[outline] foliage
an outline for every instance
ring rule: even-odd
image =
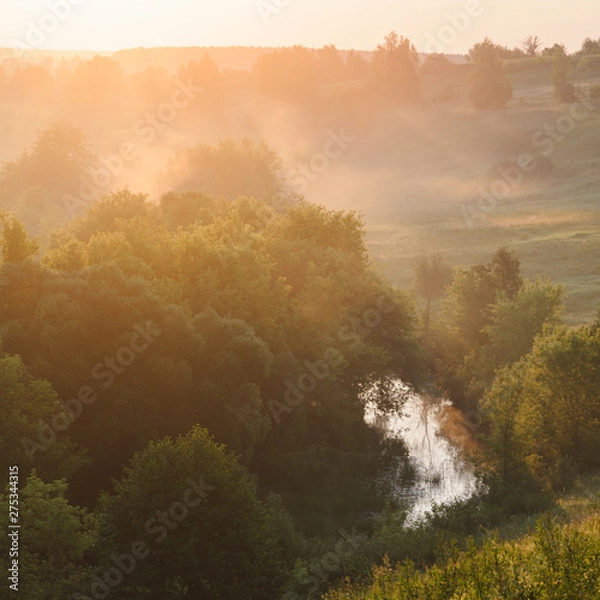
[[[554,58],[552,76],[552,80],[555,96],[560,102],[569,103],[574,103],[577,99],[574,86],[569,80],[572,67],[572,59],[565,53],[557,52]]]
[[[558,326],[554,331],[536,339],[532,352],[510,367],[500,372],[485,399],[483,407],[491,426],[490,442],[502,462],[503,477],[507,479],[511,470],[525,466],[534,477],[545,485],[557,488],[565,486],[573,474],[573,465],[583,469],[597,466],[600,434],[600,406],[598,402],[598,359],[600,348],[598,333],[591,328],[569,329]]]
[[[412,561],[406,561],[392,568],[389,559],[384,560],[382,565],[373,568],[372,583],[362,586],[347,582],[337,590],[330,592],[323,597],[327,600],[374,600],[380,598],[399,600],[418,598],[445,599],[456,598],[474,599],[483,598],[529,598],[533,600],[568,598],[600,598],[600,536],[598,519],[594,518],[584,527],[563,527],[548,518],[540,520],[534,535],[521,542],[506,542],[493,537],[484,542],[480,548],[472,541],[464,552],[451,545],[446,548],[438,563],[423,571]]]
[[[259,91],[268,98],[295,104],[309,101],[314,97],[316,90],[316,58],[313,50],[297,45],[290,48],[280,48],[259,57],[254,67],[254,71]]]
[[[600,54],[600,37],[597,41],[588,37],[584,39],[584,40],[580,49],[578,53],[580,55],[596,55]]]
[[[3,225],[3,233],[1,241],[2,253],[2,263],[6,264],[15,263],[19,263],[33,257],[38,252],[39,248],[37,242],[29,238],[21,223],[14,217],[5,217],[0,214],[0,220]]]
[[[526,54],[531,57],[537,56],[542,44],[541,39],[537,36],[529,36],[522,41],[521,47]]]
[[[431,314],[431,306],[433,301],[441,296],[446,285],[450,283],[452,272],[451,268],[443,259],[440,253],[434,253],[427,256],[421,256],[415,261],[413,274],[414,280],[413,284],[415,291],[419,296],[423,297],[426,303],[423,316],[423,336],[427,337],[429,330]]]
[[[541,334],[545,325],[552,326],[558,324],[562,310],[562,285],[555,286],[547,279],[541,279],[534,282],[526,281],[513,300],[506,297],[499,298],[492,309],[492,323],[485,328],[490,337],[490,341],[496,356],[496,364],[501,365],[514,362],[532,350],[535,337]]]
[[[124,190],[108,195],[54,237],[40,264],[1,267],[5,283],[0,312],[5,349],[20,355],[38,377],[47,378],[62,398],[74,398],[81,386],[91,386],[99,401],[83,408],[68,430],[72,439],[88,449],[93,463],[71,483],[74,496],[89,504],[130,455],[154,439],[182,434],[199,422],[262,476],[268,489],[279,491],[305,515],[329,515],[309,507],[314,500],[309,487],[328,474],[336,493],[320,496],[318,502],[335,504],[334,514],[372,507],[379,501],[364,475],[377,467],[381,436],[365,425],[358,390],[378,379],[397,376],[414,383],[420,376],[422,357],[416,335],[416,318],[406,295],[392,291],[370,267],[363,240],[364,226],[356,214],[331,211],[302,202],[283,215],[259,200],[240,198],[230,203],[192,192],[166,195],[157,207],[142,195]],[[160,332],[128,365],[110,367],[110,357],[127,356],[138,327]],[[299,391],[309,377],[310,392]]]
[[[70,420],[64,412],[57,394],[48,382],[32,377],[20,357],[14,356],[0,355],[0,404],[3,416],[0,426],[0,451],[3,466],[20,465],[24,477],[35,462],[38,472],[49,478],[69,477],[85,463],[85,453],[70,440],[68,434],[61,432],[57,433],[51,429],[52,418],[58,413]]]
[[[89,148],[89,141],[81,130],[63,121],[55,121],[45,129],[38,132],[38,136],[32,147],[24,150],[18,159],[4,163],[0,172],[0,192],[13,194],[39,185],[50,192],[64,193],[75,193],[80,184],[80,180],[93,166],[95,159]]]
[[[478,109],[503,109],[513,96],[513,90],[509,80],[505,73],[498,47],[487,37],[483,42],[476,44],[469,52],[469,57],[475,67],[471,77],[471,87],[469,93],[470,100]]]
[[[254,483],[222,445],[216,445],[205,429],[196,428],[187,435],[176,440],[166,439],[150,444],[147,449],[135,455],[121,480],[116,483],[114,493],[102,496],[98,515],[101,538],[100,555],[104,557],[101,568],[111,566],[111,556],[118,552],[126,552],[136,540],[143,541],[149,550],[148,556],[139,561],[135,569],[114,592],[116,597],[129,598],[146,590],[164,599],[178,597],[227,599],[277,597],[289,566],[285,562],[275,526],[275,517],[258,498]],[[163,512],[166,517],[156,516]]]
[[[418,54],[414,46],[407,38],[400,36],[394,31],[386,36],[383,44],[378,45],[373,55],[372,66],[373,85],[378,92],[394,103],[405,105],[414,105],[420,103],[422,99],[420,82],[417,68],[419,61]]]
[[[175,158],[164,177],[169,180],[173,191],[198,192],[233,200],[240,196],[254,197],[269,202],[280,190],[279,173],[282,167],[282,159],[263,142],[257,143],[248,138],[243,138],[238,142],[230,139],[221,141],[216,146],[202,144],[184,151]]]
[[[91,568],[85,564],[93,554],[94,546],[97,540],[94,520],[91,514],[85,509],[69,504],[67,497],[67,485],[63,479],[45,483],[33,470],[19,492],[19,523],[21,527],[19,563],[20,594],[32,600],[44,600],[48,598],[66,598],[79,591],[87,578],[91,575]],[[8,555],[5,538],[0,545],[4,556]],[[0,500],[4,506],[8,505],[7,496],[0,494]],[[8,511],[3,511],[3,529],[7,531],[5,515]]]

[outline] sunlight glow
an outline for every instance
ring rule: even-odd
[[[192,0],[105,0],[101,2],[90,0],[23,0],[6,7],[0,27],[0,45],[9,46],[14,40],[24,41],[36,27],[50,30],[34,46],[43,49],[113,50],[144,46],[272,46],[301,44],[315,47],[331,43],[343,48],[372,49],[392,28],[410,39],[423,52],[429,40],[445,35],[444,52],[460,54],[487,35],[502,45],[515,46],[528,35],[539,35],[546,44],[561,42],[575,50],[585,36],[596,37],[597,6],[595,0],[576,0],[568,4],[549,3],[545,0],[506,0],[502,3],[485,0],[427,0],[416,5],[408,0],[331,0],[327,2],[312,0],[226,0],[219,2],[199,2]],[[53,12],[61,17],[58,27],[52,27]],[[478,13],[476,18],[462,18],[469,9]],[[455,36],[450,33],[449,27],[455,28]]]

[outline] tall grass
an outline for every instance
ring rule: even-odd
[[[374,567],[372,583],[362,586],[347,581],[338,589],[322,597],[327,600],[433,600],[455,599],[468,600],[520,599],[535,600],[600,600],[600,516],[596,515],[577,525],[561,525],[556,519],[545,517],[539,519],[535,533],[517,542],[502,541],[495,537],[489,538],[479,547],[472,541],[465,550],[459,551],[456,546],[449,546],[440,560],[425,571],[418,570],[414,563],[408,561],[393,568],[387,559],[382,566]]]

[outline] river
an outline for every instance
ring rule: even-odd
[[[416,523],[433,508],[434,504],[444,504],[471,497],[478,489],[478,482],[473,465],[458,446],[441,433],[448,418],[452,418],[451,404],[448,400],[434,399],[410,393],[400,413],[382,415],[377,413],[372,404],[367,406],[366,417],[367,421],[384,428],[387,436],[402,439],[407,447],[410,462],[415,472],[414,482],[409,485],[398,484],[394,493],[408,508],[407,524]]]

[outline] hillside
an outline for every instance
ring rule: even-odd
[[[525,276],[547,275],[567,288],[565,321],[573,324],[591,321],[598,308],[600,277],[600,232],[600,162],[596,150],[600,144],[600,103],[592,103],[581,109],[584,118],[569,125],[570,106],[557,103],[552,94],[550,63],[527,60],[509,63],[509,73],[514,89],[514,99],[504,111],[475,111],[467,101],[469,66],[453,66],[424,75],[424,87],[430,99],[448,85],[455,96],[443,104],[432,102],[424,111],[399,113],[380,122],[378,128],[359,133],[350,150],[329,173],[310,186],[311,197],[330,205],[358,209],[366,215],[370,253],[399,287],[410,286],[412,261],[422,253],[440,250],[453,265],[466,265],[491,255],[498,246],[508,245],[520,256]],[[573,78],[583,93],[600,80],[600,56],[575,71]],[[522,182],[505,186],[503,177],[523,154],[537,158],[533,172],[513,175]],[[547,127],[569,127],[554,143]],[[501,193],[484,199],[482,188],[489,194],[495,184]]]
[[[416,598],[442,600],[452,598],[471,600],[483,598],[528,598],[532,600],[566,598],[595,600],[600,598],[600,518],[597,513],[600,496],[600,477],[586,477],[579,482],[575,492],[564,496],[552,513],[540,517],[528,533],[515,539],[506,536],[506,532],[494,532],[479,546],[471,541],[465,550],[459,550],[457,546],[449,547],[440,552],[440,559],[436,564],[422,571],[409,562],[395,567],[386,562],[373,570],[373,582],[362,586],[348,582],[345,586],[322,597],[326,600],[402,600]]]

